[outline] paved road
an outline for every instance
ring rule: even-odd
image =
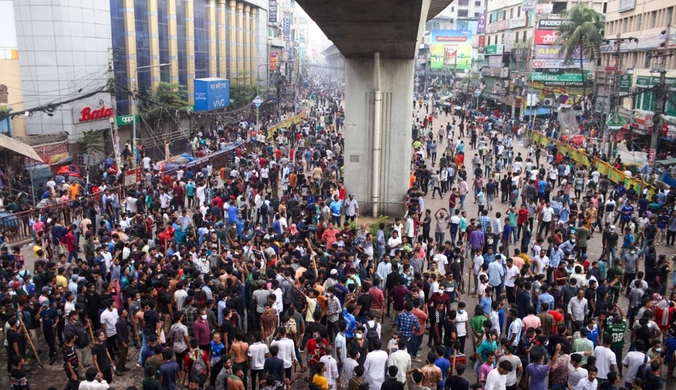
[[[65,384],[60,354],[57,362],[53,365],[46,365],[44,370],[40,370],[36,363],[30,366],[29,379],[34,389],[45,389],[51,385],[56,386],[60,390]],[[123,377],[115,377],[114,386],[118,389],[133,385],[140,386],[143,371],[130,364],[133,369]],[[432,199],[431,190],[425,201],[425,207],[431,209],[433,214],[437,209],[448,206],[448,197]],[[590,240],[588,250],[590,259],[596,259],[601,251],[601,242],[598,233],[595,240]],[[479,208],[473,202],[472,197],[468,196],[465,206],[468,217],[476,217]],[[465,152],[468,157],[465,161],[466,167],[471,176],[470,162],[474,152],[469,146],[469,139],[465,139],[466,148]],[[476,302],[476,296],[464,295],[462,299],[471,313]],[[34,258],[30,247],[25,247],[23,251],[26,258],[27,266],[32,270]],[[390,322],[386,319],[383,329],[383,341],[390,340],[392,332]],[[492,218],[495,212],[501,212],[504,217],[508,205],[494,202],[493,211],[489,214]],[[452,122],[452,117],[441,114],[435,122],[435,129],[439,129],[440,123]],[[519,151],[523,156],[527,155],[527,150],[515,140],[514,145],[515,156]],[[669,257],[675,253],[674,248],[667,248],[661,246],[657,248],[659,254],[666,253]],[[465,377],[472,383],[476,382],[476,378],[472,369],[468,369]],[[471,262],[468,258],[465,262],[466,266],[465,275],[465,286],[468,286],[467,275],[470,275],[470,266]],[[426,346],[427,335],[419,355],[424,359],[430,349]],[[6,376],[0,376],[0,388],[9,388]],[[294,384],[293,389],[307,389],[307,384],[303,381]],[[131,347],[129,360],[134,362],[138,352]],[[620,299],[621,307],[625,308],[629,305],[623,295]],[[472,351],[471,342],[467,342],[465,352],[468,356]],[[448,142],[447,138],[444,138],[444,144],[439,146],[438,150],[443,150]],[[6,354],[2,353],[2,363],[5,364]],[[424,363],[414,363],[414,366],[422,366]],[[46,352],[46,344],[41,347]],[[402,178],[403,181],[409,178]]]

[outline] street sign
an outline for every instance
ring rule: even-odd
[[[130,186],[135,185],[141,183],[142,179],[142,169],[140,168],[135,168],[137,169],[132,169],[125,172],[124,180],[125,186]]]
[[[607,128],[614,130],[618,130],[622,128],[626,125],[626,120],[617,114],[614,114],[606,123]]]
[[[259,108],[264,102],[264,101],[260,96],[256,96],[252,101],[256,108]]]

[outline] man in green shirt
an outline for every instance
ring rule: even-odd
[[[619,306],[615,305],[615,307],[619,313],[609,313],[606,322],[606,326],[604,331],[612,336],[612,342],[610,348],[615,354],[617,362],[622,362],[622,356],[625,340],[625,334],[627,327],[627,323],[622,310]],[[622,364],[617,363],[617,365],[620,376],[622,376]]]
[[[476,352],[478,341],[479,343],[483,335],[483,324],[487,319],[483,312],[483,308],[478,304],[475,308],[475,315],[471,318],[470,322],[470,326],[472,335],[472,347]]]

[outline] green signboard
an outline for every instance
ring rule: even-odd
[[[632,83],[632,75],[627,74],[623,74],[620,76],[619,85],[619,91],[622,92],[629,93]]]
[[[606,123],[607,128],[611,129],[616,130],[623,128],[626,124],[626,120],[617,114],[614,114]]]
[[[556,82],[583,82],[582,75],[583,74],[577,73],[552,74],[537,72],[533,72],[531,75],[531,81]]]
[[[488,45],[484,47],[484,55],[495,55],[500,54],[502,53],[498,53],[498,45]]]
[[[641,88],[649,88],[655,86],[659,81],[659,77],[647,76],[638,76],[636,80],[636,87]],[[676,78],[671,78],[667,77],[665,80],[666,85],[672,89],[676,88]]]
[[[138,123],[140,122],[140,118],[138,114],[136,115],[129,115],[117,116],[117,125],[120,126],[132,125],[134,123]]]

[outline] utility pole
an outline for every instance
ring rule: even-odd
[[[109,48],[108,73],[108,86],[111,97],[111,104],[112,114],[109,120],[115,161],[118,171],[122,168],[121,163],[121,156],[119,144],[120,141],[117,120],[116,93],[115,84],[114,59],[113,48]]]
[[[668,91],[666,85],[666,65],[667,59],[673,55],[673,51],[668,49],[670,30],[670,23],[665,30],[661,32],[666,36],[664,41],[657,50],[656,54],[648,54],[653,58],[660,58],[654,69],[655,71],[660,73],[659,80],[655,90],[656,100],[656,104],[653,119],[654,124],[651,137],[651,141],[649,157],[649,164],[654,164],[657,154],[657,149],[659,136],[664,120],[663,115],[666,95]]]

